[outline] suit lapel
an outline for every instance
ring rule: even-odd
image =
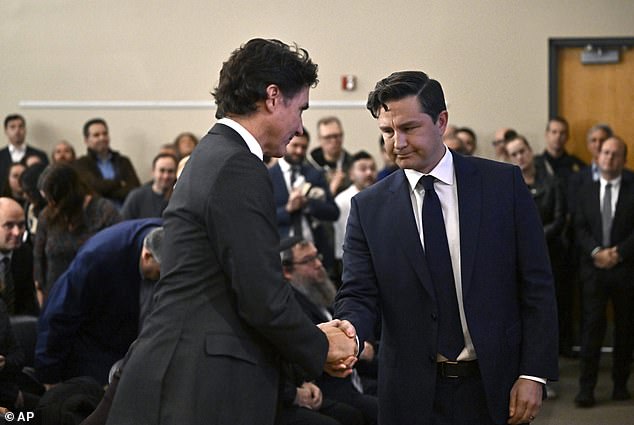
[[[390,217],[398,217],[398,221],[395,225],[397,240],[397,245],[403,249],[405,255],[415,271],[418,278],[425,290],[435,299],[435,292],[422,247],[418,230],[413,213],[410,195],[410,187],[403,171],[399,170],[394,173],[394,177],[389,189],[391,197],[386,203],[391,211]]]
[[[482,194],[481,183],[481,177],[477,169],[464,158],[459,155],[453,155],[455,173],[457,182],[459,218],[460,244],[461,270],[461,275],[463,298],[468,293],[474,266],[481,215]]]

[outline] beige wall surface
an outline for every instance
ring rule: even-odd
[[[252,37],[277,38],[304,46],[319,65],[320,84],[311,94],[311,100],[364,101],[376,81],[395,70],[421,69],[444,84],[451,124],[472,126],[480,140],[480,156],[492,154],[489,142],[496,128],[510,125],[526,135],[538,151],[543,147],[543,130],[548,108],[548,37],[634,37],[634,2],[630,0],[577,1],[455,0],[434,1],[426,0],[359,1],[237,0],[229,2],[194,0],[173,1],[121,0],[98,1],[56,0],[1,0],[0,5],[0,115],[17,112],[27,117],[28,143],[49,150],[57,140],[68,139],[81,154],[84,150],[81,127],[87,119],[100,115],[110,124],[112,147],[131,157],[142,180],[148,179],[151,158],[161,144],[171,142],[177,133],[188,130],[202,136],[214,121],[213,110],[189,109],[144,110],[78,109],[43,109],[19,108],[20,101],[47,100],[93,101],[118,100],[158,101],[162,100],[209,101],[222,63],[232,50]],[[363,148],[378,156],[376,123],[363,108],[348,110],[312,109],[305,113],[305,126],[314,133],[315,121],[327,114],[338,114],[343,120],[346,149],[353,151]],[[358,89],[352,92],[341,91],[340,77],[346,74],[357,75]]]

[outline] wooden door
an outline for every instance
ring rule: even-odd
[[[588,39],[576,39],[559,46],[550,54],[555,53],[556,58],[551,58],[551,66],[556,60],[556,76],[551,72],[551,79],[556,78],[555,86],[557,90],[554,101],[551,91],[551,115],[560,115],[570,122],[570,139],[566,149],[588,162],[591,158],[586,148],[586,135],[589,128],[598,123],[607,123],[628,145],[627,167],[634,170],[634,39],[611,40],[607,39],[592,40]],[[602,45],[620,49],[621,59],[618,64],[581,64],[581,55],[587,44],[595,46]],[[551,90],[553,85],[551,80]]]

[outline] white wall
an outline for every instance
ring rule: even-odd
[[[320,85],[310,94],[313,100],[364,100],[376,81],[395,70],[422,69],[443,84],[449,105],[450,123],[474,127],[480,139],[480,155],[491,155],[489,143],[496,128],[509,125],[524,133],[539,151],[543,145],[542,135],[548,107],[548,37],[634,37],[634,2],[630,0],[579,1],[449,0],[334,1],[262,0],[207,1],[197,0],[170,1],[114,0],[105,1],[49,0],[1,0],[0,5],[0,115],[18,112],[27,118],[28,142],[48,151],[57,140],[67,138],[81,154],[84,150],[80,127],[88,119],[100,115],[110,123],[112,147],[131,157],[142,179],[148,178],[150,161],[160,144],[171,142],[178,132],[188,130],[202,136],[213,122],[213,110],[47,110],[18,108],[21,100],[209,100],[222,63],[234,48],[253,37],[277,38],[306,48],[320,68]],[[377,126],[366,110],[309,110],[305,115],[305,125],[314,133],[315,122],[323,115],[334,113],[342,118],[346,135],[345,144],[350,152],[365,148],[377,155]],[[345,74],[356,74],[359,88],[353,92],[342,92],[339,78]]]

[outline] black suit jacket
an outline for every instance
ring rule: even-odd
[[[291,287],[283,284],[272,186],[265,164],[252,153],[237,132],[225,125],[216,124],[197,146],[177,183],[169,204],[163,215],[165,231],[161,268],[162,274],[154,298],[154,308],[147,318],[123,372],[107,423],[137,425],[167,423],[200,424],[273,424],[275,418],[281,357],[300,366],[312,377],[321,373],[327,355],[328,343],[322,332],[311,323],[293,297]]]
[[[4,188],[7,182],[8,173],[10,167],[13,162],[9,150],[8,146],[0,150],[0,189]],[[48,165],[49,161],[47,156],[45,152],[36,148],[27,145],[26,152],[24,156],[20,162],[21,163],[26,165],[26,159],[30,156],[35,156],[39,157],[44,164]]]
[[[31,243],[25,243],[13,252],[11,262],[11,271],[13,275],[13,279],[15,288],[15,315],[30,315],[37,316],[39,313],[39,307],[37,302],[33,276],[33,249]]]
[[[630,286],[634,285],[634,173],[624,170],[611,229],[611,246],[616,246],[623,261],[610,270],[601,270],[611,280]],[[580,250],[582,270],[582,279],[593,279],[599,271],[593,264],[591,253],[596,247],[602,246],[602,222],[600,204],[600,182],[587,179],[578,192],[578,206],[575,213],[575,233]]]

